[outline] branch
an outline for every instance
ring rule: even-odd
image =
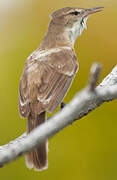
[[[95,88],[98,78],[101,66],[99,64],[95,63],[92,67],[90,73],[89,82],[88,80],[88,85],[74,97],[70,103],[66,105],[63,109],[54,116],[50,118],[50,120],[46,122],[32,131],[27,137],[26,133],[25,133],[13,141],[5,145],[1,146],[0,147],[0,165],[1,167],[5,164],[13,160],[29,151],[37,146],[43,142],[47,139],[54,135],[64,128],[70,124],[71,124],[76,120],[78,120],[89,113],[91,111],[99,106],[105,102],[111,101],[115,99],[117,99],[117,66],[113,69],[111,73],[104,79],[100,85]]]

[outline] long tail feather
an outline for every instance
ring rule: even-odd
[[[32,168],[33,168],[38,171],[39,170],[47,169],[48,165],[47,154],[48,149],[48,145],[47,141],[41,144],[36,148],[30,152],[26,154],[26,163],[27,167],[31,169]],[[27,130],[28,135],[32,130],[46,121],[46,112],[42,112],[41,114],[34,116],[31,115],[28,117]]]

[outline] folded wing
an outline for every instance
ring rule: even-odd
[[[21,116],[26,117],[31,112],[38,114],[39,114],[44,111],[46,111],[53,112],[58,106],[61,102],[69,88],[76,72],[78,68],[78,64],[75,56],[73,52],[72,53],[67,50],[68,52],[62,51],[58,53],[54,53],[49,55],[48,57],[41,59],[37,59],[35,60],[34,56],[32,59],[28,59],[25,65],[24,71],[20,82],[19,99],[19,109]]]

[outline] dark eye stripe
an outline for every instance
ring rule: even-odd
[[[81,13],[77,11],[76,11],[69,13],[75,15],[77,15]]]

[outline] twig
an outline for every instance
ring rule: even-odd
[[[101,65],[98,63],[94,63],[91,68],[90,71],[90,75],[88,85],[89,90],[94,91],[95,88],[98,81],[98,80],[100,73],[101,69]]]
[[[40,144],[48,138],[54,135],[64,128],[70,124],[72,124],[76,119],[78,120],[82,117],[86,115],[91,111],[99,106],[105,102],[117,99],[117,66],[113,69],[111,73],[107,76],[97,88],[95,88],[98,78],[100,69],[100,65],[96,64],[92,66],[90,75],[89,82],[85,89],[84,89],[75,96],[70,103],[65,106],[62,111],[58,112],[55,116],[51,117],[50,120],[35,129],[34,129],[27,137],[25,132],[22,136],[21,136],[7,144],[3,146],[0,146],[0,166],[2,166],[7,163],[13,160],[34,148],[35,147]]]

